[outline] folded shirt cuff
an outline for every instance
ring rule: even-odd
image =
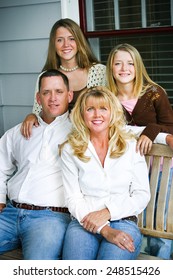
[[[106,223],[101,226],[97,229],[97,233],[100,234],[100,232],[104,226],[111,224],[110,223],[108,220]]]
[[[162,133],[162,132],[158,134],[154,141],[154,143],[163,144],[167,145],[166,140],[166,136],[170,134],[164,133]]]

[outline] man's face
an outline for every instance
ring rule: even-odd
[[[56,117],[61,115],[65,113],[68,109],[68,105],[71,101],[73,97],[73,95],[72,91],[68,91],[68,90],[61,76],[54,76],[50,77],[46,77],[42,78],[40,91],[37,94],[37,101],[39,105],[42,105],[42,116],[43,120],[47,123],[51,123]]]

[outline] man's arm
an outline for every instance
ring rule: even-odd
[[[9,130],[1,137],[0,142],[0,208],[1,210],[5,207],[7,194],[7,183],[10,178],[13,174],[16,169],[16,167],[14,163],[15,161],[13,157],[12,148],[13,139],[12,138],[12,130]]]

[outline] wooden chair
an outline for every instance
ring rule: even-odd
[[[145,211],[141,214],[139,216],[138,224],[142,234],[153,237],[157,237],[169,239],[173,239],[173,178],[171,178],[172,182],[170,192],[168,192],[168,185],[170,169],[172,161],[173,155],[173,151],[169,146],[165,145],[157,144],[153,144],[152,148],[149,154],[146,155],[146,160],[150,176],[151,199]],[[163,157],[163,165],[161,181],[159,191],[158,188],[158,184],[160,169],[160,164]],[[145,254],[140,254],[139,259],[152,259],[152,257]],[[166,219],[165,217],[166,199],[168,199],[168,207]]]
[[[23,259],[22,250],[20,249],[14,249],[16,250],[12,250],[5,253],[1,255],[0,256],[0,260],[21,260]]]

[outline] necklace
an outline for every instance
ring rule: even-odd
[[[71,68],[66,68],[61,65],[60,64],[60,68],[64,71],[67,72],[71,72],[76,70],[80,67],[77,65],[75,67]]]

